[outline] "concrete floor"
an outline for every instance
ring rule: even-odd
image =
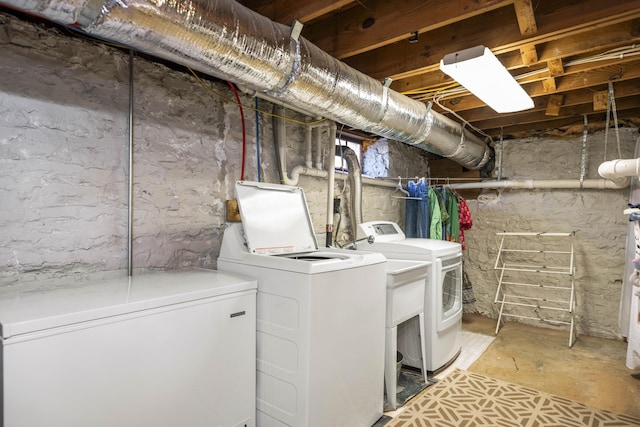
[[[640,381],[630,375],[638,372],[626,368],[625,361],[627,344],[625,342],[580,335],[572,348],[568,347],[569,330],[559,330],[530,326],[514,322],[507,322],[501,327],[495,339],[483,354],[467,369],[469,371],[517,384],[570,399],[590,406],[630,415],[640,418]],[[465,314],[463,318],[463,330],[494,336],[496,321],[479,315]]]

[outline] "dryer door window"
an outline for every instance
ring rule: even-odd
[[[438,330],[444,330],[456,323],[459,314],[462,308],[462,267],[460,257],[447,260],[442,260],[442,265],[439,277],[438,284],[440,287],[439,292],[439,303]]]

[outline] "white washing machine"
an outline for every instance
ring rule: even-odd
[[[235,186],[243,224],[232,224],[225,231],[218,264],[218,270],[243,273],[258,280],[257,307],[257,424],[262,427],[280,426],[371,426],[382,416],[383,404],[386,291],[386,259],[379,253],[332,249],[318,249],[302,188],[253,182],[238,182]]]
[[[374,221],[359,224],[357,239],[374,236],[374,242],[361,241],[357,243],[357,249],[379,252],[389,259],[397,259],[430,261],[432,265],[430,278],[426,282],[424,310],[424,328],[426,336],[426,366],[428,371],[435,372],[444,368],[454,361],[461,351],[460,336],[462,321],[462,252],[460,244],[447,241],[417,238],[406,238],[403,232],[397,224],[389,221]],[[403,354],[406,365],[422,369],[422,354],[419,343],[420,326],[416,317],[398,325],[398,350]]]

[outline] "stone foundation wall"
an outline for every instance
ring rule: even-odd
[[[129,92],[129,52],[78,37],[64,29],[26,21],[9,14],[0,14],[0,47],[2,51],[0,95],[0,287],[30,279],[63,280],[91,273],[127,274],[128,254]],[[133,61],[133,269],[169,269],[193,266],[215,268],[225,224],[227,200],[234,198],[234,183],[241,178],[242,132],[239,108],[226,82],[204,79],[207,89],[187,70],[173,66],[162,65],[135,54]],[[259,140],[261,181],[279,182],[275,152],[270,102],[259,100],[260,114],[245,108],[246,140],[245,180],[258,180],[256,144]],[[365,185],[363,201],[367,219],[387,219],[401,222],[404,212],[400,203],[389,197],[394,188]],[[316,233],[322,237],[326,222],[327,179],[301,176],[298,185],[304,187]],[[382,142],[392,156],[385,160],[386,169],[395,175],[394,163],[416,175],[427,166],[423,151],[392,141]],[[287,121],[287,172],[304,162],[304,126]],[[336,198],[349,192],[342,179],[336,179]],[[322,159],[325,163],[329,132],[324,127]],[[242,104],[255,107],[255,99],[241,93]],[[298,120],[305,118],[289,109],[287,115]]]
[[[499,307],[493,303],[498,281],[494,266],[499,244],[498,232],[575,232],[575,275],[576,305],[575,316],[578,333],[612,338],[618,336],[618,314],[625,257],[628,220],[622,211],[627,207],[630,189],[619,190],[557,189],[518,189],[484,190],[477,200],[468,201],[473,219],[473,228],[465,233],[468,245],[464,258],[465,269],[472,284],[478,302],[464,307],[466,311],[477,312],[497,318]],[[560,140],[538,139],[506,141],[504,145],[503,172],[504,179],[579,179],[582,153],[582,138]],[[588,136],[586,178],[598,178],[597,169],[604,159],[605,134],[601,132]],[[622,158],[632,158],[638,134],[635,129],[620,129],[620,145]],[[616,138],[613,131],[608,134],[607,149],[607,161],[618,157]],[[547,326],[534,320],[535,325]],[[544,274],[537,278],[543,282]]]
[[[67,279],[89,273],[110,272],[126,274],[127,263],[129,108],[129,52],[74,36],[64,30],[28,22],[8,14],[0,14],[0,74],[0,244],[0,286],[8,286],[26,278]],[[168,269],[193,266],[215,268],[224,229],[226,200],[234,198],[234,184],[241,176],[242,132],[238,108],[227,83],[205,79],[205,83],[227,99],[212,94],[187,71],[134,56],[133,167],[133,266],[137,269]],[[466,233],[469,248],[465,253],[465,267],[478,301],[465,309],[496,317],[494,260],[497,249],[495,233],[501,231],[576,231],[576,259],[577,317],[579,333],[615,338],[628,218],[621,214],[628,200],[628,190],[487,190],[476,200],[468,200],[475,226]],[[565,140],[523,140],[504,143],[504,178],[579,178],[582,139]],[[379,140],[367,150],[362,170],[374,176],[403,177],[426,175],[427,161],[424,151],[393,141]],[[247,142],[245,180],[258,179],[256,140],[261,144],[260,168],[262,181],[279,182],[270,115],[245,111]],[[404,223],[404,201],[392,186],[363,185],[363,220],[382,219]],[[322,247],[326,221],[327,179],[302,176],[297,184],[305,189],[312,221]],[[287,123],[287,172],[304,162],[304,127],[294,123]],[[604,133],[590,135],[587,178],[597,177],[596,168],[604,157]],[[638,133],[629,129],[621,131],[622,158],[631,158]],[[335,191],[343,206],[348,205],[349,189],[342,178],[336,180]],[[614,132],[608,139],[608,159],[617,158]],[[255,100],[242,93],[242,104],[254,106]],[[335,232],[343,244],[350,236],[340,229]],[[259,101],[259,108],[268,112],[273,108],[268,102]],[[301,120],[301,115],[288,110],[289,115]]]

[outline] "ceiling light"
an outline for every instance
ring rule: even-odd
[[[440,69],[459,83],[481,100],[499,113],[505,113],[526,110],[534,107],[534,102],[489,49],[481,45],[446,55],[440,62]]]

